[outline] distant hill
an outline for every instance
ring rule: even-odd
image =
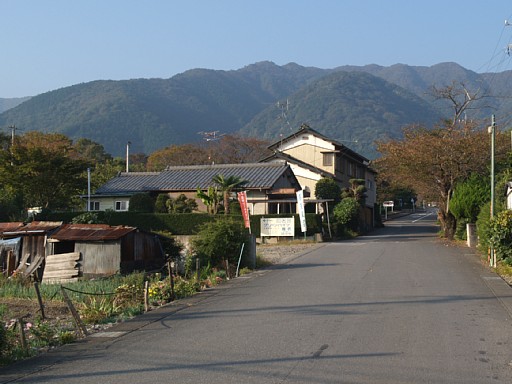
[[[276,141],[281,134],[296,130],[304,121],[316,130],[336,140],[359,141],[346,144],[371,159],[377,155],[372,144],[376,138],[399,137],[403,126],[413,123],[431,124],[443,116],[452,116],[428,96],[428,90],[433,85],[440,87],[455,81],[463,82],[471,89],[480,89],[488,95],[491,90],[506,96],[510,73],[480,74],[467,70],[455,63],[444,63],[429,67],[415,67],[399,64],[388,67],[373,65],[361,67],[344,66],[333,69],[323,69],[301,66],[295,63],[279,66],[271,62],[259,62],[234,71],[193,69],[168,79],[141,79],[117,81],[96,81],[74,85],[35,96],[0,114],[0,126],[15,125],[21,129],[63,133],[74,139],[84,137],[100,143],[114,156],[123,156],[127,141],[132,143],[131,150],[148,154],[165,146],[201,141],[200,132],[217,130],[224,134],[237,133]],[[491,112],[487,107],[512,109],[512,105],[508,98],[489,98],[471,118],[483,118]]]
[[[2,113],[8,110],[9,109],[13,108],[22,103],[30,99],[30,97],[24,97],[20,98],[0,98],[0,113]]]
[[[280,135],[289,136],[304,122],[318,130],[327,136],[341,141],[349,147],[370,158],[375,158],[377,154],[374,149],[373,142],[378,139],[398,138],[404,126],[413,123],[421,123],[429,126],[438,121],[441,115],[432,105],[407,90],[367,73],[361,72],[349,72],[339,71],[323,77],[289,96],[287,111],[279,116],[275,108],[268,108],[261,112],[240,131],[248,136],[261,137],[275,141]]]

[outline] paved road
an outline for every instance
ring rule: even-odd
[[[512,289],[488,270],[466,248],[447,245],[437,239],[434,216],[411,215],[385,224],[385,228],[353,241],[323,244],[283,265],[235,281],[175,306],[167,307],[120,325],[109,333],[59,350],[15,367],[16,373],[5,371],[0,373],[0,383],[19,378],[18,383],[291,383],[512,383]]]

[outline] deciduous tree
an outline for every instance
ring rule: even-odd
[[[430,130],[420,126],[412,126],[405,129],[403,139],[377,143],[377,147],[383,156],[375,164],[381,178],[410,187],[418,193],[439,203],[439,218],[446,238],[453,238],[456,226],[456,219],[450,211],[450,201],[456,183],[465,180],[472,174],[488,174],[490,159],[490,139],[486,129],[479,128],[474,125],[456,121],[454,125],[449,122]],[[508,141],[502,134],[498,134],[496,141],[496,158],[506,156]]]

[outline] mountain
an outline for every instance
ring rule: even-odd
[[[21,98],[0,98],[0,113],[2,113],[7,110],[13,108],[22,103],[30,99],[30,97],[23,97]]]
[[[480,74],[467,70],[455,63],[443,63],[430,67],[416,67],[399,64],[388,67],[373,65],[360,67],[343,66],[332,69],[304,67],[294,63],[279,66],[271,62],[259,62],[234,71],[193,69],[167,79],[139,79],[116,81],[96,81],[74,85],[35,96],[0,114],[0,126],[16,125],[20,129],[62,133],[74,139],[84,137],[100,143],[114,156],[123,156],[127,141],[132,142],[131,151],[149,153],[169,145],[196,142],[202,139],[200,132],[217,131],[226,134],[237,133],[276,141],[280,134],[295,130],[303,123],[336,140],[358,141],[348,145],[371,159],[376,156],[373,141],[378,138],[399,137],[403,126],[413,123],[430,125],[442,117],[452,115],[427,94],[432,85],[442,87],[454,81],[462,82],[472,89],[480,89],[483,95],[491,95],[490,90],[506,96],[510,73]],[[470,118],[481,118],[489,115],[487,107],[512,109],[512,102],[507,98],[492,97]]]
[[[404,126],[414,123],[420,123],[430,126],[440,119],[441,115],[431,104],[405,89],[365,72],[350,72],[340,71],[325,76],[289,96],[285,114],[278,115],[278,111],[274,108],[262,111],[241,130],[244,135],[264,138],[274,141],[281,135],[286,136],[291,135],[303,122],[327,136],[343,142],[349,147],[373,159],[377,156],[373,141],[399,137]]]

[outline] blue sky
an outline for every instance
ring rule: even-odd
[[[0,98],[31,96],[70,85],[101,79],[166,78],[193,68],[228,70],[237,69],[256,62],[268,60],[280,65],[292,62],[305,66],[331,68],[343,65],[358,65],[375,64],[386,66],[398,63],[425,66],[452,61],[477,72],[499,72],[512,69],[511,57],[504,50],[512,40],[512,26],[506,27],[504,21],[512,18],[512,2],[505,0],[428,0],[129,0],[0,0]]]

